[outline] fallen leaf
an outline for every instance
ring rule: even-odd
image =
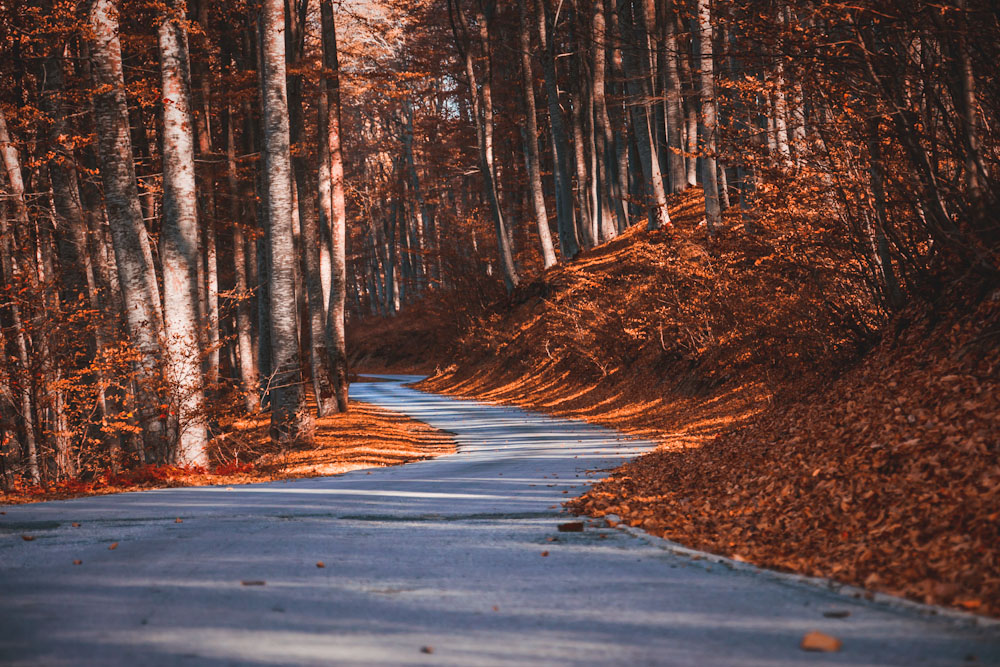
[[[495,612],[499,611],[499,607],[496,605],[495,604],[492,608]]]
[[[569,522],[558,525],[558,532],[583,532],[584,528],[583,522],[577,521],[573,522]]]
[[[316,563],[316,567],[319,568],[325,568],[325,564],[323,561],[319,561]]]
[[[183,520],[179,517],[175,519],[175,523],[183,523]]]
[[[841,649],[842,643],[839,639],[818,631],[811,631],[804,636],[800,645],[800,648],[807,651],[828,652],[836,652]]]
[[[78,559],[74,559],[76,560],[73,560],[73,565],[80,565],[82,564],[82,560]]]
[[[428,654],[433,654],[434,650],[432,646],[424,646],[419,650],[423,653]]]
[[[32,541],[36,538],[35,537],[30,535],[23,535],[21,536],[24,541]]]
[[[982,604],[982,600],[975,598],[966,598],[968,599],[955,600],[954,604],[967,610],[973,610],[978,609]]]
[[[244,586],[262,586],[266,585],[266,582],[262,580],[242,580],[241,583]]]
[[[550,554],[549,553],[546,549],[546,551],[543,551],[541,554],[542,557],[546,557]]]
[[[114,542],[110,544],[108,548],[110,550],[115,550],[118,546],[119,543],[118,542]]]
[[[77,522],[73,522],[71,525],[75,528],[79,528],[81,525],[81,524]]]
[[[849,616],[850,612],[846,610],[831,610],[823,612],[823,616],[829,618],[845,618]]]

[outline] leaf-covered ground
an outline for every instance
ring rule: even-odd
[[[827,389],[773,407],[745,428],[721,434],[698,449],[660,450],[624,466],[569,506],[578,512],[599,516],[613,513],[655,534],[713,552],[737,556],[758,564],[836,579],[877,590],[993,615],[1000,615],[1000,355],[997,350],[1000,293],[963,321],[934,326],[924,320],[900,338],[887,340],[866,361]]]
[[[332,415],[315,420],[314,442],[276,450],[268,438],[269,414],[244,417],[230,425],[226,437],[215,440],[211,449],[216,465],[210,470],[170,466],[145,466],[133,471],[117,474],[106,472],[86,481],[70,480],[45,488],[31,487],[0,495],[0,504],[11,504],[166,487],[244,484],[338,474],[358,469],[402,464],[455,452],[455,444],[451,437],[419,421],[357,401],[352,401],[349,413]]]

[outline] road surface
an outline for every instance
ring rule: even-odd
[[[429,461],[332,477],[247,486],[171,489],[8,507],[0,518],[0,664],[192,664],[406,664],[925,665],[1000,664],[1000,633],[845,598],[825,591],[672,554],[644,540],[594,522],[582,532],[558,532],[562,500],[583,491],[589,479],[649,446],[602,428],[521,411],[426,394],[404,387],[402,375],[391,381],[354,384],[352,397],[398,411],[455,434],[460,452]],[[820,629],[844,641],[839,653],[806,653],[798,647],[803,634]]]

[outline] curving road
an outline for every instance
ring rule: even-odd
[[[427,664],[908,665],[1000,664],[1000,633],[853,600],[816,589],[673,554],[625,532],[589,524],[584,532],[558,532],[561,501],[582,491],[593,471],[609,468],[650,446],[596,426],[417,392],[402,385],[408,376],[392,376],[392,381],[354,384],[352,397],[404,413],[456,435],[460,453],[425,462],[334,477],[249,486],[161,490],[10,507],[0,517],[0,664],[41,664]],[[798,646],[803,633],[815,629],[837,636],[845,643],[840,653],[805,653]]]

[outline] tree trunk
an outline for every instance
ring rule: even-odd
[[[320,0],[321,16],[323,63],[326,76],[323,88],[327,103],[325,122],[327,135],[320,137],[320,143],[325,147],[329,162],[331,215],[330,220],[330,260],[331,282],[327,311],[327,329],[332,357],[334,389],[336,394],[338,410],[345,413],[349,407],[349,373],[346,349],[345,327],[346,307],[346,249],[347,243],[344,177],[344,162],[341,137],[341,107],[339,65],[334,14],[330,0]]]
[[[665,65],[664,69],[668,150],[667,165],[671,192],[676,193],[684,191],[688,185],[685,169],[684,148],[682,144],[682,125],[684,121],[682,103],[682,86],[678,68],[677,18],[674,14],[673,2],[667,9],[665,24]]]
[[[61,57],[53,56],[46,59],[45,66],[46,89],[42,96],[42,108],[52,119],[48,138],[52,157],[48,163],[50,178],[53,190],[53,203],[60,235],[69,239],[75,264],[82,273],[84,287],[88,305],[95,312],[102,312],[107,306],[102,304],[91,252],[87,241],[88,231],[80,195],[78,174],[72,149],[65,144],[65,138],[69,136],[63,100],[63,61]],[[107,402],[104,388],[106,384],[102,374],[97,374],[98,397],[97,404],[100,418],[107,417]],[[103,321],[99,323],[94,331],[95,347],[97,351],[103,350],[108,343]]]
[[[773,98],[773,112],[776,144],[783,163],[787,166],[791,166],[791,156],[787,124],[787,106],[784,88],[785,84],[783,56],[779,55],[777,59],[775,74],[775,84]]]
[[[536,18],[540,52],[542,61],[550,121],[550,129],[553,146],[553,171],[554,175],[557,211],[557,225],[561,254],[564,260],[572,260],[579,252],[579,242],[574,221],[572,186],[569,165],[569,149],[559,101],[557,78],[555,63],[555,48],[554,39],[548,40],[548,0],[534,0],[536,4]]]
[[[722,225],[717,168],[716,149],[716,109],[715,105],[712,28],[709,0],[698,0],[698,21],[700,45],[700,93],[702,109],[702,122],[704,130],[703,143],[702,170],[703,184],[705,195],[706,221],[709,234],[714,236]]]
[[[587,104],[588,98],[584,90],[585,67],[584,62],[586,50],[583,44],[583,35],[577,24],[580,15],[575,8],[575,0],[570,3],[570,16],[568,20],[570,27],[570,35],[574,51],[570,57],[570,83],[569,88],[571,104],[570,122],[573,139],[573,160],[576,176],[575,194],[579,213],[577,228],[578,237],[584,248],[593,247],[597,241],[594,232],[594,216],[589,195],[590,176],[587,163],[585,118],[592,115],[592,107]]]
[[[494,123],[491,80],[492,76],[489,32],[481,0],[477,3],[476,14],[479,43],[486,65],[486,69],[481,87],[477,80],[472,53],[473,44],[470,38],[462,48],[458,30],[465,34],[467,25],[460,6],[455,5],[458,25],[455,36],[463,55],[466,76],[471,98],[479,148],[480,171],[483,179],[483,186],[493,219],[500,263],[506,289],[509,294],[518,286],[520,280],[514,265],[496,180],[496,171],[494,163]]]
[[[37,484],[41,481],[40,466],[34,419],[34,396],[32,390],[33,382],[25,327],[22,321],[18,299],[10,299],[11,324],[14,330],[18,361],[23,375],[20,379],[20,408],[25,434],[24,447],[28,462],[28,472],[33,483]],[[0,155],[10,188],[11,199],[20,233],[26,233],[30,225],[25,199],[25,191],[19,158],[8,133],[5,116],[0,108]],[[7,223],[6,211],[0,209],[0,256],[3,279],[8,286],[16,286],[18,269],[14,264],[10,230]]]
[[[285,55],[285,13],[283,0],[264,0],[262,8],[262,47],[263,68],[261,73],[264,103],[264,140],[263,151],[267,181],[267,207],[270,315],[270,337],[273,369],[270,377],[271,439],[283,446],[294,440],[311,438],[311,417],[306,410],[298,349],[296,310],[292,183]]]
[[[183,465],[207,466],[209,462],[206,446],[208,440],[198,338],[197,300],[198,296],[197,265],[200,260],[197,196],[194,167],[194,145],[187,32],[183,26],[184,0],[173,0],[165,11],[158,32],[163,89],[163,168],[164,212],[162,221],[160,254],[163,272],[165,349],[172,410],[176,410],[178,434],[173,460]]]
[[[140,358],[136,365],[137,404],[146,452],[164,459],[168,452],[158,393],[160,381],[159,374],[160,336],[163,330],[162,311],[148,234],[143,222],[133,163],[118,29],[117,10],[112,0],[92,0],[89,17],[93,40],[91,53],[95,88],[94,104],[100,172],[104,190],[105,206],[109,223],[130,341],[138,351]]]
[[[957,0],[957,8],[961,14],[957,19],[959,26],[957,43],[956,47],[958,64],[959,92],[958,96],[962,130],[965,153],[965,181],[972,203],[978,205],[983,196],[982,178],[987,172],[984,164],[981,150],[977,118],[977,97],[970,49],[975,48],[968,40],[969,14],[966,0]]]
[[[652,230],[670,226],[666,197],[654,134],[649,85],[648,48],[644,47],[640,51],[638,58],[634,55],[630,56],[626,53],[626,70],[641,72],[639,77],[630,77],[628,81],[628,89],[633,102],[631,106],[634,133],[643,173],[643,181],[649,195],[647,206],[649,207],[648,228]],[[633,26],[633,32],[643,44],[647,44],[643,7],[635,7],[637,20]]]
[[[605,0],[605,13],[611,50],[611,71],[617,102],[611,107],[613,114],[609,111],[614,137],[614,164],[616,168],[608,169],[613,180],[613,190],[612,199],[617,213],[618,229],[619,233],[624,232],[630,224],[629,207],[627,203],[629,199],[629,139],[628,114],[625,110],[624,101],[627,96],[621,46],[622,41],[619,14],[615,7],[615,0]]]
[[[416,268],[419,290],[427,286],[427,268],[425,264],[425,234],[431,224],[429,212],[424,199],[416,166],[414,146],[414,115],[412,103],[405,101],[403,107],[403,136],[404,162],[408,177],[408,186],[417,211],[419,215],[419,221],[414,214],[413,227],[413,238],[410,244],[416,248],[416,253],[412,259],[416,264]]]
[[[239,374],[245,397],[245,404],[249,413],[257,412],[260,407],[258,388],[259,379],[257,370],[252,338],[252,317],[246,267],[246,242],[243,231],[240,191],[237,172],[234,132],[234,119],[229,107],[226,107],[226,140],[229,194],[230,195],[233,238],[234,281],[237,294],[236,313],[236,337]]]
[[[548,224],[548,219],[542,182],[540,162],[538,151],[538,135],[537,116],[531,60],[531,45],[526,0],[518,0],[519,10],[519,30],[521,77],[526,125],[524,129],[524,142],[529,191],[540,242],[544,269],[554,266],[557,261]]]
[[[596,173],[598,192],[598,214],[601,238],[606,241],[616,237],[620,223],[617,219],[617,211],[611,202],[612,186],[615,177],[610,166],[614,158],[614,139],[606,101],[606,59],[607,39],[604,8],[604,0],[593,0],[593,19],[592,32],[593,66],[592,80],[595,127],[595,141]]]

